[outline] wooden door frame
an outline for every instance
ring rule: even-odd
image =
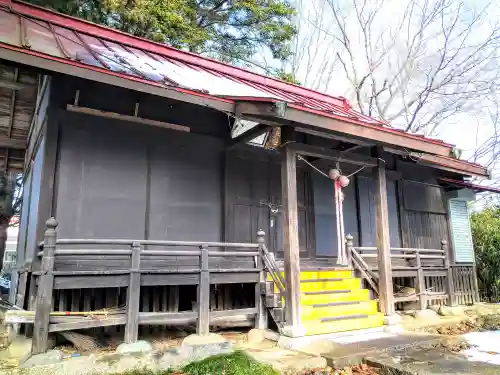
[[[275,162],[280,165],[279,153],[274,150],[268,150],[263,148],[250,145],[241,145],[231,149],[227,149],[224,155],[224,169],[223,199],[224,203],[223,237],[226,241],[231,232],[234,228],[230,226],[235,224],[228,220],[233,204],[232,199],[233,195],[229,181],[228,162],[229,158],[256,159],[264,161]],[[306,228],[306,242],[307,256],[302,258],[305,262],[316,259],[315,233],[314,204],[311,173],[306,170],[305,179],[305,203],[304,201]],[[274,234],[266,233],[267,242],[275,239]],[[284,253],[280,251],[278,259],[282,259]],[[283,235],[283,229],[277,234],[278,235]]]

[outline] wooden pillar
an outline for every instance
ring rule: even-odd
[[[285,278],[286,282],[285,299],[285,316],[286,324],[283,330],[283,334],[294,337],[304,335],[301,323],[300,290],[300,268],[299,245],[298,220],[297,197],[296,164],[296,153],[286,146],[281,149],[281,173],[282,195],[282,202],[284,217],[283,233],[284,259]],[[290,129],[283,129],[282,133],[285,144],[288,138],[286,136]]]
[[[446,278],[446,282],[448,298],[448,306],[455,306],[456,304],[454,289],[453,280],[453,269],[451,266],[448,244],[447,240],[442,239],[441,244],[441,248],[444,252],[445,260],[445,266],[447,274]]]
[[[209,266],[209,262],[208,245],[201,245],[200,266],[200,278],[198,288],[198,310],[197,333],[199,335],[207,335],[209,332],[210,296],[210,283]]]
[[[58,223],[53,217],[46,221],[46,229],[44,235],[43,257],[40,270],[41,274],[37,291],[35,319],[32,343],[32,354],[44,353],[48,348],[48,332],[50,320],[50,313],[52,306],[52,297],[54,281],[54,277],[53,273],[55,252],[56,248],[57,234],[56,230]]]
[[[259,230],[257,234],[257,242],[259,245],[259,256],[256,257],[256,267],[260,268],[259,281],[256,285],[255,294],[255,305],[257,309],[257,314],[255,320],[255,328],[262,329],[266,329],[268,326],[268,320],[267,309],[265,303],[265,297],[261,291],[261,286],[266,284],[266,274],[264,270],[263,255],[263,246],[265,243],[265,231]]]
[[[141,247],[140,242],[133,242],[132,245],[131,264],[129,285],[127,291],[127,320],[125,330],[125,343],[131,343],[138,341],[139,317],[140,291],[140,269]]]
[[[389,227],[389,219],[387,197],[386,172],[385,160],[381,159],[381,154],[379,151],[375,180],[376,178],[376,242],[378,253],[379,287],[380,307],[385,316],[391,316],[395,314],[393,288]]]

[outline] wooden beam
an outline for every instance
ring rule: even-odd
[[[385,161],[382,159],[377,159],[378,166],[375,172],[376,186],[376,242],[378,253],[379,291],[380,305],[381,311],[387,316],[391,316],[395,314],[392,273],[389,225],[389,220],[387,196],[386,171]],[[382,155],[380,148],[377,157]]]
[[[12,94],[11,95],[11,105],[9,117],[9,128],[7,136],[7,138],[11,139],[12,130],[14,122],[15,109],[16,99],[16,90],[13,90]],[[14,83],[17,83],[19,76],[19,69],[15,67],[14,72]],[[1,87],[1,82],[0,85]]]
[[[269,125],[263,124],[257,124],[256,126],[245,132],[230,140],[229,141],[226,148],[230,149],[240,144],[245,143],[261,135],[266,132],[271,128]]]
[[[350,143],[365,147],[369,147],[374,146],[374,142],[369,142],[356,138],[352,137],[348,137],[334,133],[323,131],[310,129],[308,128],[296,127],[295,130],[299,132],[312,135],[323,138],[337,140],[343,142]]]
[[[422,164],[434,167],[435,168],[446,170],[466,175],[490,178],[490,175],[487,168],[479,165],[475,165],[462,160],[456,159],[449,157],[442,157],[437,155],[421,154],[413,152],[409,154],[414,158],[418,160],[416,164]]]
[[[285,288],[285,301],[286,307],[285,314],[286,326],[283,331],[284,334],[294,337],[303,335],[301,324],[300,283],[300,262],[299,249],[298,216],[296,162],[297,158],[295,153],[290,147],[286,146],[281,149],[281,170],[282,192],[282,200],[284,216],[283,235],[284,257],[284,265],[286,285]],[[282,130],[283,143],[292,139],[294,135],[292,129],[285,127]]]
[[[68,111],[73,112],[112,119],[138,123],[157,127],[181,131],[186,132],[190,132],[190,128],[186,126],[179,125],[148,119],[143,118],[135,116],[119,114],[119,113],[103,111],[91,108],[77,106],[69,104],[68,103],[67,108]]]
[[[377,166],[377,159],[372,157],[346,152],[331,149],[324,147],[310,145],[299,143],[293,143],[288,145],[291,150],[297,154],[305,156],[309,156],[336,161],[340,159],[341,161],[352,164],[370,167],[374,167]]]
[[[67,331],[92,328],[103,327],[109,326],[122,325],[126,324],[126,316],[115,317],[111,314],[110,317],[102,319],[84,319],[77,321],[73,322],[57,323],[49,325],[49,332],[54,332]]]
[[[482,166],[469,163],[467,161],[446,157],[421,153],[411,152],[407,150],[398,149],[393,147],[384,147],[384,151],[410,158],[419,164],[424,165],[438,169],[454,172],[459,174],[466,175],[490,178],[488,169]]]
[[[4,79],[0,79],[0,88],[5,88],[17,91],[30,88],[31,86],[27,84],[17,82],[17,78],[13,81],[6,80]]]
[[[259,119],[264,123],[266,118],[272,121],[278,121],[284,124],[292,124],[297,125],[303,128],[309,127],[315,129],[324,129],[360,138],[366,140],[374,141],[378,143],[397,146],[438,155],[447,156],[451,154],[452,148],[448,145],[422,139],[421,137],[379,125],[362,123],[355,120],[351,120],[347,119],[343,120],[332,117],[328,113],[314,110],[306,110],[294,107],[289,105],[283,116],[276,116],[276,103],[239,101],[236,105],[236,111],[240,113],[244,116],[252,116]]]
[[[18,140],[6,137],[0,137],[0,148],[4,148],[19,149],[23,150],[26,149],[26,142],[21,140]]]

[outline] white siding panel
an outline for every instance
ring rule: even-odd
[[[455,263],[470,263],[474,262],[474,255],[473,244],[470,225],[469,214],[466,200],[456,199],[449,199],[450,218],[454,253]]]

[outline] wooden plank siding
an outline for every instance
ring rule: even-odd
[[[101,110],[126,113],[140,100],[141,115],[148,118],[191,126],[191,133],[135,125],[121,121],[67,112],[63,109],[71,101],[76,87],[75,81],[64,82],[57,77],[53,81],[53,89],[44,158],[42,200],[43,215],[55,215],[59,221],[58,238],[166,240],[224,242],[255,242],[257,231],[264,229],[269,250],[284,258],[284,226],[299,235],[291,243],[298,252],[288,261],[306,267],[318,265],[333,266],[336,249],[333,183],[300,160],[287,156],[287,165],[297,167],[284,174],[291,186],[282,186],[279,151],[243,145],[226,150],[231,119],[210,109],[189,112],[189,105],[148,96],[137,97],[128,92],[95,84],[81,87],[80,104]],[[384,154],[386,177],[379,187],[387,185],[387,218],[389,230],[383,233],[385,247],[405,247],[439,249],[443,239],[449,240],[447,211],[444,192],[436,183],[437,173],[429,168],[396,161],[392,155]],[[94,309],[124,304],[130,282],[130,257],[119,253],[124,247],[115,246],[116,254],[86,256],[78,255],[57,255],[54,266],[54,309]],[[139,311],[128,311],[131,320],[141,322],[142,313],[196,311],[200,264],[198,256],[159,256],[149,253],[142,256],[140,262],[141,280],[131,282],[141,290],[129,300],[138,301]],[[210,273],[203,286],[204,298],[203,332],[212,321],[206,317],[207,304],[212,311],[255,308],[256,285],[261,275],[256,271],[253,257],[210,256],[204,272]],[[344,175],[356,174],[350,177],[351,183],[345,190],[344,213],[346,231],[353,235],[355,246],[376,246],[376,187],[375,170],[370,165],[360,172],[358,167],[341,161],[340,166]],[[457,269],[454,274],[455,292],[475,296],[474,285],[465,278],[472,276],[468,269]],[[426,275],[421,287],[430,285],[438,291],[447,290],[442,274]],[[337,163],[309,156],[308,160],[326,172]],[[287,223],[283,216],[284,205],[292,207],[292,220],[296,216],[298,225]],[[38,222],[35,234],[30,238],[28,248],[35,254],[40,230]],[[352,151],[363,160],[371,150],[366,148]],[[316,142],[311,136],[297,135],[297,142]],[[300,307],[289,320],[300,326]],[[141,332],[129,328],[128,339],[133,341]],[[21,221],[31,219],[28,205]],[[35,168],[26,186],[33,192],[32,180]],[[473,298],[456,296],[457,300],[466,302]],[[119,296],[108,295],[111,290],[119,291]],[[90,292],[96,286],[106,292]],[[182,250],[200,250],[186,245]],[[144,249],[151,250],[154,246],[146,244]],[[298,303],[289,298],[290,305]]]

